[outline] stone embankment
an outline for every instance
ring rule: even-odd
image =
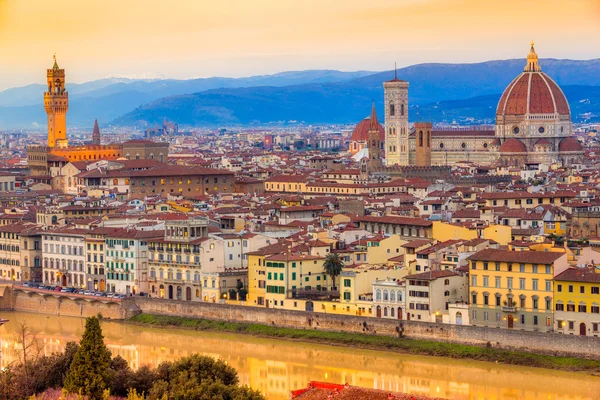
[[[85,317],[101,314],[103,318],[116,319],[127,319],[141,313],[264,325],[278,327],[352,333],[398,337],[507,349],[542,354],[572,356],[600,360],[600,338],[502,329],[396,320],[270,309],[265,308],[209,303],[201,303],[139,297],[120,299],[109,299],[63,293],[56,293],[9,285],[0,285],[0,310],[26,311],[46,314]]]

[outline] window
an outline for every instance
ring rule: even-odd
[[[573,304],[567,304],[567,311],[570,312],[574,312],[575,310],[575,305]]]
[[[535,263],[532,267],[532,272],[535,274],[539,273],[538,272],[538,265],[535,265]]]
[[[598,323],[594,323],[593,322],[592,327],[593,332],[598,332],[598,328],[599,324]]]
[[[595,302],[591,307],[591,313],[595,313],[596,314],[600,313],[600,308]]]
[[[520,264],[520,270],[518,270],[522,273],[526,272],[525,271],[525,264]]]
[[[344,279],[344,287],[351,287],[351,280],[349,279]]]
[[[578,312],[586,313],[587,312],[587,308],[586,304],[580,304],[578,307]]]
[[[551,291],[552,289],[552,282],[550,280],[546,280],[545,283],[545,290],[547,291]]]
[[[507,287],[508,289],[512,289],[513,287],[513,279],[514,278],[511,277],[507,278]]]
[[[488,263],[486,262],[483,263],[483,268],[484,270],[488,270]]]
[[[476,314],[477,316],[476,310],[473,310],[472,313],[472,320],[476,320]]]
[[[600,294],[600,287],[594,286],[595,287],[591,287],[591,294]]]
[[[487,311],[484,311],[484,321],[487,321],[488,319],[488,317],[489,315]]]
[[[562,292],[562,286],[563,285],[559,284],[557,286],[557,292]]]
[[[500,288],[501,284],[501,278],[499,277],[495,277],[495,286],[496,288]]]
[[[585,288],[584,286],[580,286],[580,294],[585,294]]]
[[[570,321],[568,322],[569,330],[574,330],[574,321]]]
[[[534,309],[538,309],[538,299],[534,297],[532,300],[532,308]]]
[[[532,290],[533,290],[537,291],[538,289],[538,279],[533,279],[532,282]]]
[[[477,295],[478,294],[474,293],[472,295],[472,304],[476,304],[477,302]]]
[[[521,324],[525,324],[525,315],[522,314],[520,317],[520,320]]]
[[[483,299],[484,297],[484,305],[489,305],[489,296],[488,294],[484,294]]]
[[[534,325],[538,325],[538,316],[536,315],[534,316],[533,317],[533,323]]]
[[[519,281],[519,287],[521,290],[525,290],[525,278],[520,278]]]
[[[545,268],[546,274],[551,274],[551,267],[550,265],[546,265]]]
[[[564,311],[564,304],[560,303],[557,303],[556,306],[556,311]]]
[[[501,296],[500,294],[496,294],[495,298],[496,300],[496,304],[494,305],[499,306],[501,305]]]
[[[488,287],[489,285],[489,278],[488,276],[484,276],[483,279],[483,285],[484,287]]]
[[[526,308],[526,298],[524,297],[520,297],[520,307],[522,308]]]
[[[569,293],[573,293],[574,289],[573,285],[569,285],[568,288]]]
[[[497,262],[495,264],[495,269],[496,271],[500,271],[500,264],[501,263]]]
[[[472,287],[476,287],[477,285],[477,276],[475,275],[474,274],[471,278],[471,285]]]

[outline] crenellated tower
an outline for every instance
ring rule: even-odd
[[[60,69],[54,55],[54,64],[52,68],[47,70],[47,80],[48,90],[44,94],[44,105],[48,118],[48,146],[52,148],[57,147],[68,147],[67,135],[66,116],[68,109],[68,93],[65,88],[65,73],[64,69]]]
[[[408,115],[408,82],[397,78],[395,73],[394,79],[384,83],[385,133],[385,153],[386,165],[409,165],[409,138]]]

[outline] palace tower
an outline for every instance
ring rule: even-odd
[[[59,68],[55,56],[53,68],[47,70],[47,80],[48,90],[44,94],[44,105],[48,120],[48,146],[52,148],[57,147],[68,147],[67,135],[66,114],[68,110],[68,93],[65,88],[65,70]]]

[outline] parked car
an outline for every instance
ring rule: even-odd
[[[54,288],[55,293],[56,292],[60,292],[62,291],[62,287],[58,286]]]

